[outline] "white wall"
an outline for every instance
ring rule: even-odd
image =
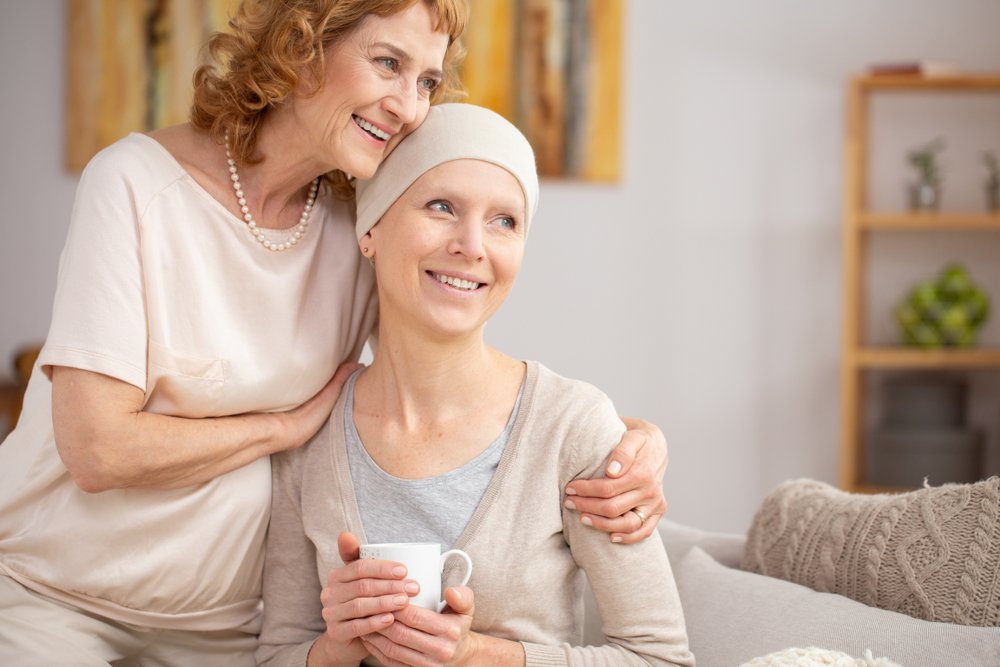
[[[490,339],[512,354],[539,359],[562,374],[587,379],[608,391],[624,414],[640,415],[662,426],[670,439],[672,463],[665,480],[673,519],[716,529],[745,529],[761,496],[779,480],[799,475],[835,481],[837,461],[841,146],[845,80],[871,62],[921,56],[952,60],[969,68],[1000,70],[1000,4],[989,0],[844,0],[803,3],[795,0],[715,1],[633,0],[627,3],[625,177],[616,187],[546,182],[525,266],[511,300],[489,328]],[[4,241],[0,246],[0,364],[20,343],[45,336],[57,262],[76,180],[62,171],[64,8],[58,0],[0,3],[0,76],[5,96],[0,112],[0,196]],[[972,271],[988,273],[995,297],[1000,300],[1000,276],[988,272],[1000,246],[974,241],[980,256]],[[915,275],[901,269],[883,290],[890,301]],[[922,136],[920,128],[894,136],[896,155]],[[880,183],[902,181],[906,169],[888,160]],[[910,117],[906,110],[888,113],[886,128]],[[986,137],[1000,150],[1000,131]],[[967,168],[956,151],[956,174]],[[995,325],[988,336],[1000,341]]]

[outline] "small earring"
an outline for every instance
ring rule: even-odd
[[[365,255],[367,255],[369,249],[367,248],[369,247],[363,247],[362,249],[362,253]]]

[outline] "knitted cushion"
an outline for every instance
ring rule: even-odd
[[[980,626],[1000,626],[1000,477],[973,484],[952,484],[895,495],[850,494],[813,480],[795,480],[783,483],[766,497],[754,518],[747,540],[742,569],[805,585],[817,591],[837,593],[870,605],[926,620]]]
[[[812,647],[806,648],[790,648],[753,659],[739,666],[742,667],[801,667],[805,666],[814,667],[824,666],[833,667],[900,667],[900,665],[885,658],[875,658],[869,649],[862,658],[856,659],[842,652]]]

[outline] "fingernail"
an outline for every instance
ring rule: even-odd
[[[401,606],[405,605],[408,601],[407,596],[402,595],[398,595],[393,597],[393,604],[397,606]]]
[[[616,475],[620,473],[622,469],[621,463],[615,460],[614,460],[608,465],[607,469],[608,473],[612,475]]]
[[[623,540],[623,538],[619,536],[614,536],[610,539],[612,543],[621,543]]]
[[[394,620],[394,616],[391,614],[386,614],[380,617],[379,621],[384,624],[391,624]]]
[[[462,594],[460,590],[456,588],[457,589],[453,589],[457,598],[462,599]]]
[[[405,576],[406,572],[405,567],[401,566],[397,566],[392,569],[392,575],[399,577]]]
[[[577,495],[577,491],[573,488],[572,487],[568,487],[565,492],[568,495]]]
[[[566,500],[563,505],[568,509],[573,510],[577,509],[575,503],[571,500]]]
[[[581,519],[581,523],[582,523],[588,527],[593,525],[591,518],[585,515]]]
[[[414,582],[409,582],[404,585],[404,591],[408,593],[412,593],[414,594],[418,593],[420,589],[418,584]]]

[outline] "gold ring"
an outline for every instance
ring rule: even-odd
[[[636,515],[640,520],[640,527],[644,525],[646,521],[646,516],[637,508],[629,510],[629,511]]]

